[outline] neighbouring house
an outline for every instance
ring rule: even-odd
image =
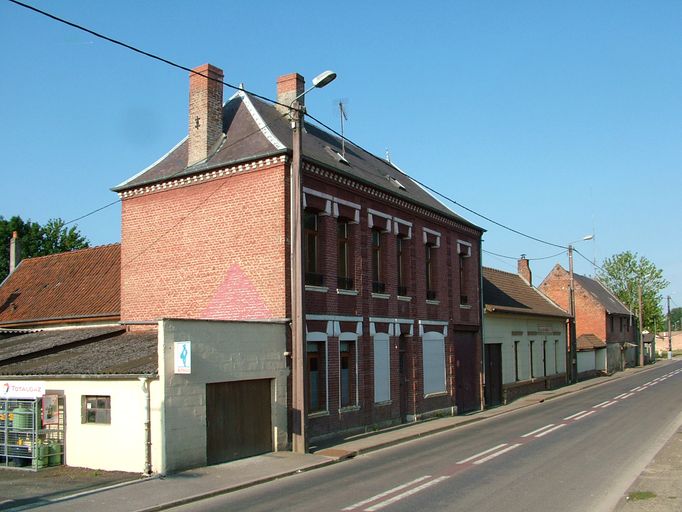
[[[603,374],[607,372],[607,343],[593,334],[583,334],[576,337],[576,342],[578,379],[581,380],[595,377]]]
[[[184,405],[182,420],[186,429],[166,438],[166,444],[185,442],[191,433],[192,465],[235,459],[231,446],[242,444],[287,449],[298,426],[292,420],[292,379],[301,378],[305,389],[306,434],[311,442],[329,436],[441,414],[462,413],[482,408],[480,270],[481,229],[454,213],[392,163],[311,124],[304,124],[302,148],[303,213],[291,208],[292,131],[289,108],[271,105],[240,89],[223,104],[222,70],[206,64],[189,75],[189,134],[158,161],[114,188],[122,200],[121,283],[121,322],[134,331],[154,327],[163,319],[174,318],[176,328],[159,333],[159,338],[202,344],[205,333],[203,328],[182,332],[183,321],[211,327],[216,346],[202,358],[193,357],[191,377],[168,370],[163,386],[176,388],[176,400]],[[305,362],[303,376],[292,375],[292,307],[290,223],[292,213],[301,220],[303,245]],[[235,387],[258,386],[250,405],[280,416],[288,403],[288,421],[269,424],[252,439],[233,438],[227,443],[205,424],[224,430],[230,426],[218,411],[242,406]],[[279,352],[248,356],[232,348],[234,332],[219,329],[242,321],[242,338],[256,339],[247,326],[278,325]],[[305,90],[303,77],[294,73],[277,79],[277,101],[286,106]],[[254,385],[254,375],[222,373],[214,357],[241,368],[261,369],[271,364],[278,368],[276,374],[263,374]],[[287,386],[278,385],[281,372],[289,373]],[[169,354],[163,353],[162,366],[172,364]],[[269,415],[253,416],[254,424]],[[187,397],[191,378],[197,381]],[[166,401],[165,422],[170,420]]]
[[[568,314],[532,285],[532,276],[528,259],[522,257],[518,262],[518,273],[514,274],[491,268],[483,267],[483,272],[485,391],[486,406],[505,404],[524,395],[541,390],[559,387],[566,384],[567,341],[566,330]]]
[[[682,351],[682,331],[659,331],[656,336],[655,343],[655,349],[659,356],[667,354],[669,348],[672,348],[673,352],[678,351]]]
[[[578,274],[574,274],[576,336],[593,335],[590,339],[605,342],[607,347],[606,372],[622,371],[626,366],[632,366],[636,363],[638,342],[637,333],[637,317],[599,280]],[[557,264],[540,284],[539,289],[561,307],[568,310],[570,273]]]

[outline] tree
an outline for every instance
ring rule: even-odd
[[[670,310],[670,314],[671,328],[674,330],[682,330],[682,307],[675,307]],[[665,325],[665,329],[667,329],[667,322]]]
[[[597,276],[629,309],[639,316],[638,286],[641,282],[642,292],[642,313],[643,329],[653,332],[655,328],[660,329],[664,321],[664,317],[661,306],[662,292],[670,283],[663,277],[663,272],[645,257],[631,252],[627,251],[605,259],[602,265],[602,270],[598,271]]]
[[[12,234],[15,230],[20,238],[21,258],[35,257],[89,247],[89,242],[84,236],[80,234],[76,226],[67,229],[64,221],[58,218],[49,220],[44,226],[30,220],[25,221],[18,216],[14,216],[7,220],[0,216],[0,242],[2,246],[0,250],[0,283],[9,274],[9,245]]]

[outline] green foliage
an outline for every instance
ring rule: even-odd
[[[64,221],[58,218],[49,220],[44,226],[30,220],[25,221],[18,216],[14,216],[9,219],[0,216],[0,282],[9,274],[9,245],[13,230],[17,232],[20,240],[21,258],[35,257],[89,247],[89,241],[80,234],[76,226],[67,228]]]
[[[603,271],[597,271],[598,278],[615,293],[615,294],[630,310],[639,316],[638,283],[642,286],[642,305],[643,312],[642,317],[644,329],[653,332],[655,327],[660,330],[665,318],[661,309],[662,291],[670,284],[663,276],[662,270],[658,269],[653,263],[646,258],[630,251],[626,251],[606,259],[602,264]]]
[[[682,307],[678,307],[670,309],[670,315],[671,327],[675,330],[682,330]],[[667,329],[667,323],[666,326]]]

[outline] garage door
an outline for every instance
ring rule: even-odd
[[[207,449],[207,464],[216,464],[260,454],[272,451],[271,404],[271,379],[206,384]]]

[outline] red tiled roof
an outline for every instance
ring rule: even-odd
[[[594,334],[585,334],[577,337],[577,351],[584,351],[598,349],[606,347],[606,342],[602,340]]]
[[[66,319],[73,321],[120,316],[120,244],[108,245],[22,260],[18,267],[0,286],[0,327],[38,325]]]

